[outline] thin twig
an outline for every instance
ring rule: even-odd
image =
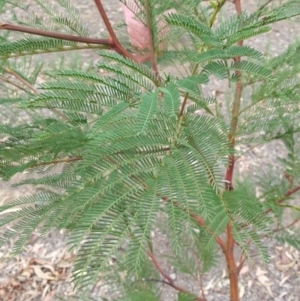
[[[146,281],[151,282],[156,282],[168,285],[169,286],[173,287],[173,285],[171,285],[168,281],[164,280],[156,279],[148,278],[144,278],[143,281],[148,282]]]
[[[100,14],[107,29],[110,36],[110,38],[109,39],[111,48],[113,49],[120,54],[131,59],[135,61],[137,61],[137,58],[135,57],[124,48],[120,43],[117,37],[113,28],[112,27],[104,8],[102,4],[101,0],[94,0],[96,6]]]
[[[286,198],[290,196],[300,190],[300,185],[298,185],[298,186],[292,189],[290,189],[284,194],[283,198],[277,200],[276,203],[277,204],[279,204],[286,200]],[[250,225],[246,223],[242,225],[241,225],[240,229],[243,229],[249,226]],[[263,213],[264,215],[269,213],[273,210],[271,209],[272,208],[268,209]],[[256,217],[259,218],[260,218],[260,216]]]
[[[94,0],[95,4],[96,5],[99,12],[108,31],[111,39],[114,45],[117,46],[118,46],[119,42],[115,34],[114,29],[113,29],[106,13],[102,4],[101,0]]]
[[[184,208],[182,208],[182,210],[190,215],[198,224],[206,229],[207,229],[207,226],[203,218],[195,214],[189,212]],[[218,236],[216,235],[214,235],[214,239],[216,242],[221,248],[224,254],[226,253],[226,247],[223,240]],[[163,196],[160,196],[163,201],[170,202],[170,201],[167,197]],[[173,202],[172,203],[173,205],[177,207],[180,207],[180,204]],[[210,231],[208,231],[209,233],[213,235],[214,234]]]
[[[300,221],[300,218],[299,218],[295,220],[291,223],[285,226],[280,228],[273,231],[273,234],[278,232],[282,231],[291,227]]]
[[[169,275],[164,272],[154,257],[150,252],[147,252],[147,254],[149,258],[153,263],[158,272],[167,280],[170,285],[174,285],[174,281],[173,280]]]
[[[243,250],[242,253],[241,253],[239,261],[238,261],[239,263],[236,269],[237,269],[237,274],[239,275],[242,268],[246,260],[245,252]],[[251,239],[249,239],[246,244],[247,245],[249,245],[251,243]]]
[[[243,251],[239,260],[239,263],[236,270],[237,270],[237,274],[239,275],[242,268],[246,260],[246,258],[244,254],[244,253]]]
[[[21,82],[25,85],[36,94],[38,93],[38,90],[27,81],[24,79],[18,74],[13,70],[10,68],[7,67],[3,69],[7,72],[12,75]],[[61,112],[55,108],[49,108],[52,112],[62,118],[63,120],[68,121],[69,121],[69,118]]]
[[[146,19],[147,28],[149,37],[149,46],[151,62],[152,69],[156,76],[158,77],[159,75],[159,73],[156,60],[154,45],[153,32],[152,33],[151,15],[151,11],[150,0],[145,0]]]
[[[28,92],[26,89],[19,85],[11,81],[7,78],[1,75],[0,76],[0,80],[1,80],[14,86],[21,90],[25,91],[27,94]]]
[[[231,301],[239,301],[238,278],[238,272],[234,255],[234,248],[236,243],[233,235],[232,228],[231,220],[227,225],[226,231],[227,237],[227,241],[226,248],[227,252],[225,257],[226,259],[230,283],[230,297]],[[232,106],[232,114],[230,126],[230,131],[228,137],[230,144],[231,149],[234,150],[235,146],[235,138],[237,130],[240,105],[243,87],[241,76],[241,71],[237,70],[235,73],[239,79],[237,83],[236,88],[235,94]],[[234,189],[232,182],[235,163],[235,158],[234,154],[230,154],[228,158],[228,165],[225,176],[225,189],[230,191]],[[242,14],[241,5],[241,0],[235,0],[235,8],[238,16]],[[240,57],[234,57],[234,62],[239,63],[241,59]],[[243,41],[239,41],[237,45],[241,46],[243,45]]]
[[[273,1],[274,0],[269,0],[267,1],[262,5],[259,7],[257,11],[258,11],[258,12],[263,10],[267,5]]]
[[[203,275],[201,272],[199,276],[200,278],[200,288],[202,296],[202,298],[206,299],[205,298],[205,294],[203,284]]]
[[[73,157],[62,159],[55,160],[47,162],[42,162],[36,163],[30,166],[31,167],[37,167],[51,164],[68,163],[82,160],[84,159],[80,156],[78,157]]]
[[[218,2],[217,6],[214,10],[214,11],[211,16],[209,20],[209,27],[212,27],[213,24],[219,11],[220,11],[224,4],[225,4],[226,0],[220,0],[222,1]],[[186,93],[184,97],[183,103],[182,103],[179,115],[181,117],[183,116],[184,110],[187,103],[188,98],[189,94],[190,93]],[[198,69],[199,65],[199,63],[198,63],[194,65],[191,75],[195,75]],[[204,48],[203,47],[202,45],[200,49]]]
[[[232,150],[235,146],[235,137],[237,129],[238,123],[238,119],[240,107],[240,103],[242,94],[243,86],[241,76],[241,72],[240,70],[236,70],[236,72],[235,72],[239,79],[236,86],[236,90],[232,107],[232,116],[230,128],[229,139],[231,146]],[[233,188],[233,183],[232,185],[234,167],[235,163],[235,159],[234,155],[229,155],[228,161],[228,165],[225,177],[226,189],[228,190],[232,190]],[[241,6],[240,0],[235,0],[235,5],[238,16],[242,13]],[[235,62],[239,63],[241,59],[240,57],[235,57],[234,60]],[[239,41],[237,45],[241,46],[243,45],[243,41]]]
[[[188,294],[193,296],[196,301],[207,301],[204,297],[204,299],[200,297],[195,296],[194,295],[194,294],[189,292],[182,288],[176,285],[170,276],[164,272],[154,257],[150,252],[146,252],[149,258],[150,259],[157,270],[166,280],[164,283],[167,284],[172,287],[176,290],[180,292]]]
[[[72,35],[65,34],[37,29],[6,23],[7,24],[0,24],[0,30],[8,30],[27,33],[42,36],[75,42],[84,43],[90,46],[84,48],[97,48],[91,45],[99,45],[103,46],[102,48],[112,49],[124,56],[129,58],[137,62],[143,62],[148,60],[148,57],[136,57],[130,53],[125,49],[123,47],[119,42],[116,37],[112,29],[112,32],[110,32],[111,38],[107,39],[103,39],[84,37]],[[96,4],[98,3],[102,6],[99,0],[95,0]],[[104,16],[106,16],[106,20],[109,21],[104,11]],[[66,50],[62,48],[61,47],[60,52]],[[83,48],[78,46],[79,50]],[[67,50],[73,50],[71,49],[66,49]]]
[[[53,38],[57,39],[70,41],[83,43],[92,44],[97,44],[106,45],[111,47],[112,45],[109,39],[103,39],[84,37],[54,32],[49,31],[45,31],[40,29],[31,28],[18,25],[11,24],[5,23],[7,24],[1,24],[0,22],[0,29],[27,33],[42,36]]]
[[[221,248],[223,253],[226,254],[227,250],[223,240],[218,236],[214,234],[210,231],[209,232],[212,236],[213,234],[214,239],[216,242]],[[207,228],[206,224],[203,218],[200,217],[194,214],[190,214],[191,217],[197,221],[197,223],[205,228]]]
[[[289,224],[283,227],[276,229],[272,231],[273,234],[278,232],[283,231],[291,227],[300,221],[300,217]],[[239,274],[241,270],[246,259],[246,258],[243,251],[242,253],[239,262],[239,264],[237,268],[238,274]],[[269,237],[269,235],[262,235],[261,238],[265,238]],[[249,245],[251,241],[250,239],[247,243],[247,245]]]
[[[217,6],[210,18],[209,21],[209,27],[213,27],[212,26],[214,22],[216,17],[220,10],[223,6],[225,4],[226,0],[222,0],[219,2],[218,0]]]
[[[5,67],[4,70],[8,73],[12,75],[26,86],[35,93],[37,94],[38,92],[38,90],[25,80],[18,74],[12,69],[8,67]]]
[[[277,204],[279,204],[286,200],[286,198],[287,198],[293,194],[300,190],[300,185],[298,185],[298,186],[292,189],[290,189],[285,193],[283,198],[279,199],[276,203]],[[266,214],[272,211],[271,207],[270,209],[266,210],[265,214],[266,212]]]

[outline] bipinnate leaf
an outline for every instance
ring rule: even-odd
[[[148,92],[141,96],[141,101],[136,119],[136,124],[135,129],[138,134],[145,134],[148,127],[148,125],[150,121],[153,117],[157,109],[158,94],[158,90],[157,89],[154,93]]]
[[[180,292],[178,293],[178,297],[177,301],[193,301],[195,300],[195,296],[191,294]]]
[[[165,112],[169,117],[176,117],[176,112],[177,114],[180,103],[180,95],[178,90],[177,89],[175,84],[173,83],[169,83],[166,88],[160,88],[160,91],[163,92],[164,96],[163,105]]]
[[[300,250],[300,242],[299,233],[291,234],[287,232],[283,232],[285,233],[277,234],[279,235],[275,236],[276,240],[277,240],[282,243],[286,243],[298,250]]]
[[[111,119],[117,115],[122,112],[127,108],[128,108],[129,104],[125,102],[121,102],[108,111],[105,115],[99,117],[99,119],[98,119],[88,135],[89,138],[93,137],[99,130],[111,121]]]

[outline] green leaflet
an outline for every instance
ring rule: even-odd
[[[166,88],[160,88],[159,90],[164,93],[164,97],[163,104],[164,109],[167,115],[168,116],[172,118],[172,117],[176,117],[176,113],[178,113],[179,106],[180,104],[180,95],[174,83],[169,83]]]
[[[141,102],[139,106],[139,110],[136,119],[136,124],[135,129],[138,134],[146,134],[147,129],[150,121],[156,112],[157,108],[158,96],[158,90],[157,90],[153,93],[149,92],[141,96]]]
[[[189,99],[193,101],[198,107],[202,108],[208,112],[209,114],[213,115],[213,113],[206,104],[210,103],[206,101],[203,95],[202,90],[200,85],[203,84],[207,83],[209,80],[207,75],[205,74],[201,74],[203,75],[194,75],[188,76],[183,79],[178,80],[175,84],[181,89],[188,94]]]
[[[232,69],[240,70],[242,72],[252,73],[253,74],[262,77],[270,77],[271,73],[271,70],[262,66],[249,61],[243,61],[239,62],[233,62],[230,67]]]
[[[2,42],[0,45],[0,59],[25,55],[30,55],[51,52],[55,52],[70,49],[70,50],[80,48],[79,46],[76,46],[76,43],[72,42],[55,39],[49,38],[34,38],[30,37],[30,38],[9,42]]]
[[[267,32],[270,31],[270,27],[266,26],[263,27],[251,28],[250,29],[246,28],[244,28],[236,33],[232,35],[230,35],[226,41],[226,45],[232,45],[240,41],[248,39],[254,36],[256,36]]]
[[[123,49],[117,49],[119,45],[91,45],[33,36],[1,30],[0,47],[1,98],[0,103],[0,176],[5,179],[19,172],[39,172],[39,178],[26,179],[16,185],[31,184],[54,192],[37,194],[4,204],[0,208],[2,215],[0,226],[11,225],[0,242],[13,238],[17,241],[15,251],[19,251],[37,226],[41,234],[45,235],[54,228],[70,231],[69,245],[78,250],[73,272],[75,286],[88,292],[93,284],[98,281],[100,272],[105,271],[105,282],[114,281],[112,299],[126,301],[159,301],[162,283],[157,270],[148,256],[150,250],[156,255],[152,232],[157,228],[164,231],[173,250],[170,254],[179,273],[186,273],[195,278],[209,269],[218,259],[219,247],[215,242],[216,235],[225,240],[226,227],[230,224],[237,246],[249,259],[253,245],[265,262],[269,258],[260,238],[271,233],[275,220],[280,223],[283,212],[292,209],[299,211],[295,204],[276,204],[300,182],[300,133],[299,100],[300,86],[299,41],[275,59],[247,46],[239,46],[235,43],[270,30],[269,24],[300,14],[299,0],[286,0],[286,4],[252,13],[242,13],[226,19],[218,16],[219,1],[208,2],[199,0],[120,0],[135,13],[138,20],[151,29],[153,46],[159,77],[152,69],[154,62],[148,50],[133,46],[126,27],[119,23],[114,29]],[[27,5],[18,0],[0,1],[0,12],[5,1],[4,12],[16,7],[24,11],[24,17],[17,14],[7,22],[88,37],[88,27],[80,22],[80,12],[72,8],[70,0],[31,0],[45,15],[30,11],[26,12]],[[280,140],[288,152],[284,158],[276,160],[282,170],[263,175],[266,182],[260,181],[258,172],[249,183],[234,182],[234,191],[224,191],[224,178],[230,154],[238,160],[249,148],[236,148],[238,144],[250,144],[249,149],[272,139]],[[238,109],[234,150],[227,136],[232,132],[232,104],[236,93],[235,86],[215,85],[215,97],[211,97],[206,85],[212,76],[229,79],[229,84],[239,80],[243,82],[243,98]],[[85,53],[82,60],[76,58],[72,63],[66,50],[88,49],[107,49],[99,52],[100,57],[89,64]],[[37,64],[33,53],[66,52],[66,58]],[[297,234],[282,233],[278,239],[300,249]],[[180,291],[177,301],[191,301],[196,297]],[[7,122],[17,105],[16,116],[25,117],[22,121],[17,118]],[[58,164],[64,168],[58,174],[52,173]],[[187,100],[178,119],[183,97]],[[256,188],[263,192],[258,199]],[[243,58],[240,62],[232,62],[237,57]],[[210,25],[215,17],[217,24]],[[112,256],[117,260],[111,265]],[[200,217],[206,224],[201,226]],[[264,213],[271,209],[270,216]]]
[[[179,292],[178,294],[178,298],[177,301],[193,301],[195,300],[195,296],[191,294]]]
[[[99,52],[99,55],[105,58],[106,60],[115,62],[124,67],[126,67],[146,77],[154,82],[158,81],[152,72],[150,68],[142,64],[139,64],[127,58],[125,58],[121,55],[120,54],[114,53],[110,51],[103,50]]]
[[[140,204],[138,204],[138,209],[135,213],[135,221],[137,226],[132,232],[135,238],[135,243],[130,247],[128,252],[128,256],[130,263],[130,269],[133,273],[137,274],[141,269],[142,262],[145,260],[145,250],[147,250],[147,245],[150,241],[150,233],[155,223],[155,219],[158,211],[159,211],[159,200],[158,191],[161,184],[158,178],[152,177],[154,178],[146,182],[148,187],[141,196],[140,200]]]
[[[182,89],[186,92],[194,96],[194,97],[202,99],[202,97],[203,99],[201,90],[199,87],[200,84],[204,84],[208,82],[208,78],[206,74],[202,74],[204,75],[195,75],[189,76],[176,82],[176,85]]]
[[[172,14],[174,13],[170,14],[166,17],[166,21],[170,24],[185,28],[190,30],[197,34],[202,35],[210,36],[213,35],[213,34],[210,28],[205,24],[200,22],[196,19],[190,16],[183,15],[179,14]]]
[[[111,119],[125,110],[129,107],[129,104],[125,102],[121,102],[108,111],[107,113],[100,117],[98,119],[92,128],[91,127],[90,133],[87,134],[88,138],[92,138],[99,130],[107,124],[111,122]]]
[[[166,17],[166,21],[171,25],[172,25],[183,28],[189,32],[194,34],[200,38],[204,43],[211,46],[219,47],[223,46],[219,39],[215,36],[214,35],[209,27],[205,24],[200,22],[196,19],[190,16],[178,14],[170,14]]]
[[[185,90],[186,92],[191,93],[195,93],[198,89],[198,85],[208,83],[208,78],[206,74],[202,74],[204,75],[196,75],[188,76],[183,79],[177,81],[176,84],[181,88]]]
[[[239,56],[244,56],[256,59],[261,59],[262,57],[262,53],[250,47],[246,46],[238,46],[234,45],[224,49],[218,48],[213,48],[206,51],[200,54],[196,55],[192,58],[194,62],[200,63],[216,59],[228,59],[233,58]]]
[[[285,231],[286,232],[276,235],[275,237],[278,241],[282,243],[286,243],[298,250],[300,250],[300,240],[299,235],[298,233],[292,234]]]
[[[227,78],[228,76],[228,70],[238,70],[242,72],[248,73],[265,78],[270,78],[272,70],[252,62],[248,61],[232,62],[231,65],[227,66],[227,64],[223,61],[214,61],[209,63],[204,67],[204,69],[205,73],[214,75],[220,78]]]

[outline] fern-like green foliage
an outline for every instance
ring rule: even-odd
[[[106,45],[97,45],[100,61],[88,68],[62,60],[60,65],[50,67],[32,60],[37,54],[91,48],[91,45],[51,38],[27,36],[2,30],[0,38],[0,70],[2,90],[0,96],[1,115],[13,110],[16,116],[26,116],[17,122],[3,121],[0,126],[0,175],[3,180],[8,180],[18,173],[27,172],[29,177],[13,186],[32,184],[39,187],[39,192],[2,205],[0,211],[6,213],[0,221],[0,226],[11,225],[0,243],[5,244],[8,239],[15,238],[14,253],[20,252],[32,232],[37,228],[44,236],[54,228],[67,230],[70,248],[78,250],[73,275],[77,288],[87,291],[104,270],[120,277],[108,263],[116,255],[119,271],[126,273],[127,282],[121,277],[115,281],[120,284],[116,300],[159,300],[158,276],[147,254],[153,251],[153,240],[151,234],[161,217],[171,245],[170,258],[182,273],[193,274],[207,272],[218,260],[218,239],[230,227],[233,239],[246,257],[250,258],[250,248],[254,245],[264,261],[268,263],[268,254],[261,238],[272,233],[273,220],[269,212],[280,219],[284,208],[278,205],[292,201],[292,190],[300,184],[299,151],[299,41],[290,46],[283,55],[268,59],[259,51],[246,45],[240,47],[236,43],[269,31],[269,25],[299,15],[300,9],[294,0],[274,9],[241,14],[213,25],[222,4],[204,5],[201,0],[163,1],[123,0],[139,21],[152,30],[152,50],[140,50],[139,54],[148,55],[150,61],[140,62],[109,49]],[[271,184],[266,177],[260,183],[261,195],[256,194],[257,179],[235,182],[234,189],[227,189],[225,174],[230,168],[230,158],[238,155],[234,146],[243,145],[257,146],[272,140],[282,140],[288,155],[277,163],[287,176]],[[5,1],[1,9],[15,12],[11,21],[18,25],[82,36],[89,36],[89,31],[79,19],[80,13],[66,0],[57,0],[56,4],[62,11],[44,1],[34,0],[35,4],[48,16],[44,19],[32,13],[18,1]],[[228,106],[236,105],[236,86],[241,83],[248,89],[238,107],[237,112],[220,109],[217,99],[206,95],[202,88],[213,78],[226,79],[233,91]],[[282,235],[277,238],[299,248],[297,237]],[[194,300],[190,293],[179,292],[178,301]],[[128,43],[126,51],[132,54],[137,50]],[[27,11],[21,19],[16,9]],[[29,175],[39,171],[39,178]],[[185,72],[175,74],[176,67]],[[58,164],[62,167],[60,172],[54,169]]]

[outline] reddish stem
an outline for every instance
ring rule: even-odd
[[[0,29],[8,30],[27,33],[36,35],[65,40],[90,44],[94,44],[105,45],[112,47],[112,45],[109,39],[103,39],[84,37],[71,35],[60,33],[48,31],[46,31],[38,29],[26,27],[12,24],[0,24]]]
[[[279,232],[289,228],[294,225],[300,221],[300,218],[299,218],[295,220],[289,224],[283,227],[276,229],[272,231],[273,234],[277,232]],[[241,257],[239,261],[239,264],[237,268],[238,273],[239,275],[240,271],[242,268],[246,258],[244,255],[244,252],[243,254],[242,252]],[[248,246],[251,242],[251,240],[250,239],[247,243]],[[268,237],[268,235],[264,235],[260,237],[264,238],[262,237]]]
[[[131,59],[135,61],[137,61],[135,57],[124,48],[120,43],[113,29],[106,13],[102,4],[101,0],[94,0],[96,6],[103,20],[108,31],[110,36],[109,41],[110,39],[112,49],[113,49],[120,54]]]
[[[111,39],[112,39],[113,44],[117,46],[118,44],[120,45],[113,29],[111,25],[107,15],[102,4],[100,0],[94,0],[95,4],[96,5],[99,12],[108,31]]]
[[[300,190],[300,184],[299,186],[295,187],[297,188],[291,189],[287,192],[286,192],[284,196],[287,197],[288,197],[293,194],[299,190]],[[282,202],[284,200],[280,200],[276,203]]]
[[[227,238],[226,252],[225,256],[227,264],[227,268],[229,276],[230,284],[230,301],[239,301],[238,280],[238,271],[235,260],[234,255],[234,250],[235,242],[232,231],[232,226],[230,221],[227,226],[227,232],[226,230]],[[235,72],[239,79],[237,83],[236,88],[234,99],[232,107],[232,117],[230,126],[229,139],[230,145],[233,153],[235,147],[235,138],[237,130],[238,124],[238,119],[240,108],[240,103],[242,94],[243,86],[241,78],[241,72],[238,70]],[[225,176],[225,189],[230,191],[234,189],[232,182],[235,163],[234,153],[228,156],[228,165]],[[241,4],[240,0],[235,0],[235,6],[237,14],[240,15],[241,13]],[[236,63],[240,62],[240,56],[233,59]],[[243,41],[239,41],[237,45],[241,46],[243,45]]]
[[[205,223],[204,219],[197,215],[192,213],[189,213],[190,216],[197,221],[198,224],[207,229],[206,223]],[[214,235],[214,238],[216,242],[221,248],[223,253],[226,254],[226,247],[223,240],[218,236],[216,235]],[[161,197],[163,201],[168,201],[170,200],[166,197]],[[177,203],[173,202],[173,205],[177,207],[179,207],[181,206]],[[185,212],[187,212],[187,210],[185,209],[181,209]],[[210,232],[212,231],[208,231],[211,233],[209,234],[214,234]]]
[[[226,246],[225,246],[224,242],[219,236],[215,235],[214,234],[214,239],[216,242],[221,248],[224,255],[226,256],[227,250]],[[207,227],[203,218],[200,217],[195,214],[190,214],[191,217],[197,221],[197,223],[205,228],[207,228]],[[212,234],[213,236],[213,233],[209,233]]]
[[[78,161],[80,161],[84,159],[80,156],[76,157],[73,157],[61,159],[59,159],[47,162],[42,162],[36,163],[31,165],[30,167],[34,167],[46,165],[52,164],[67,163]]]
[[[284,194],[284,198],[280,199],[275,203],[279,204],[282,203],[285,199],[286,201],[286,198],[290,196],[296,192],[300,190],[300,185],[292,189],[290,189]],[[272,211],[271,207],[270,210],[269,208],[266,212],[266,214]]]
[[[159,73],[156,60],[156,56],[154,46],[153,33],[151,27],[151,11],[150,0],[146,0],[145,3],[146,15],[147,23],[147,27],[149,38],[149,46],[151,63],[152,69],[156,76],[158,77],[159,75]]]
[[[284,175],[286,179],[287,179],[290,184],[290,190],[293,186],[294,182],[294,178],[291,176],[286,172],[285,171]]]
[[[167,284],[172,287],[176,290],[180,292],[185,293],[190,295],[194,295],[193,294],[180,287],[176,285],[169,275],[163,271],[163,270],[158,263],[152,254],[148,251],[146,252],[149,258],[150,259],[157,270],[166,280],[166,284]],[[208,301],[204,298],[194,296],[194,300],[199,301]]]
[[[239,299],[238,284],[238,273],[234,256],[234,251],[235,241],[232,232],[232,227],[230,223],[227,226],[227,252],[226,256],[227,268],[229,276],[230,284],[230,295],[231,301],[238,301]]]

